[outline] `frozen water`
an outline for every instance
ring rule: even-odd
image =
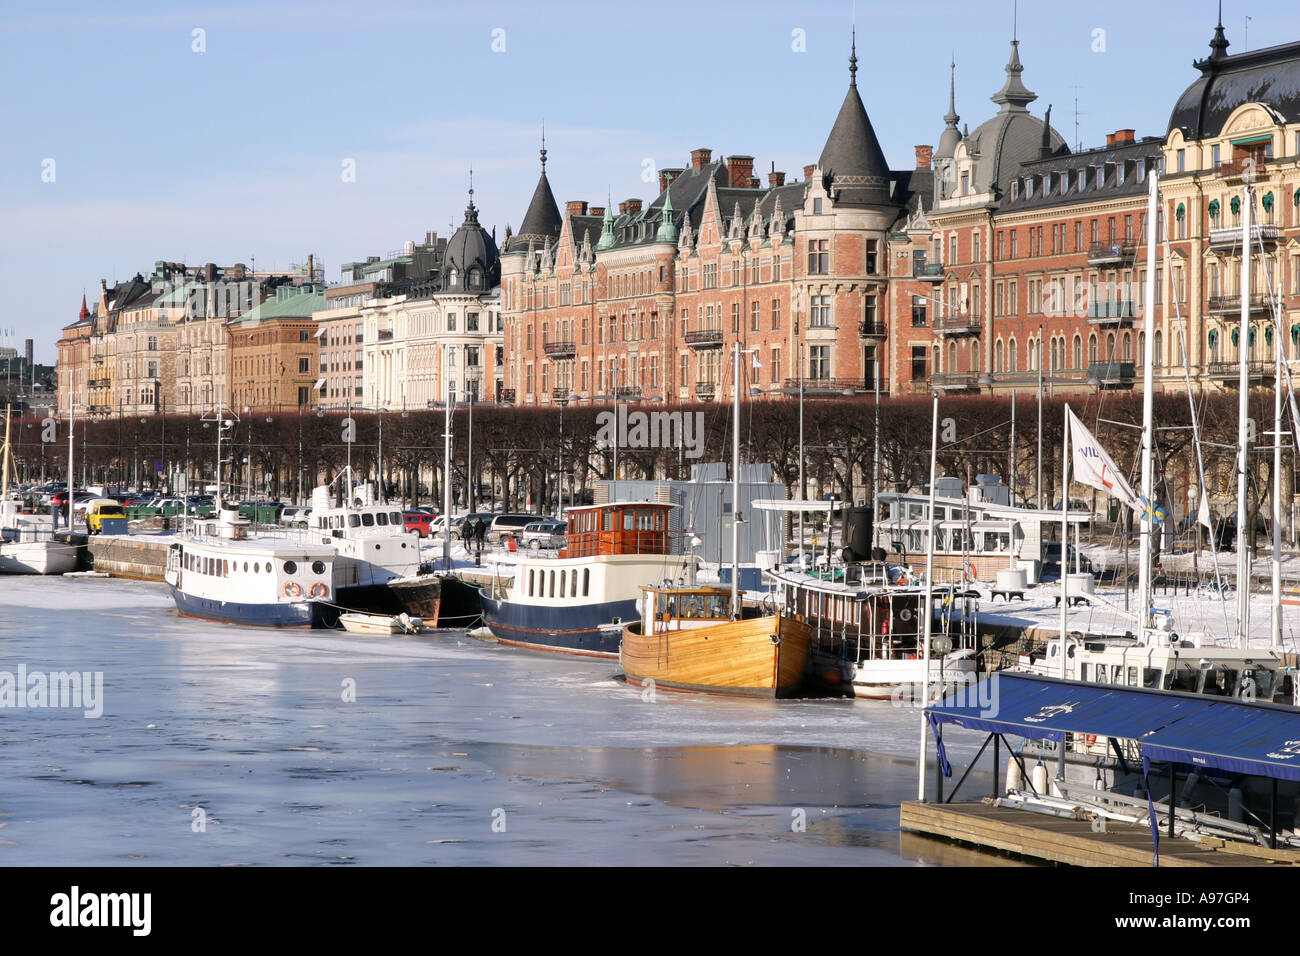
[[[916,796],[919,712],[877,703],[839,700],[749,701],[659,692],[652,700],[616,679],[616,662],[531,654],[475,641],[459,632],[392,638],[234,627],[178,618],[162,585],[119,580],[8,577],[3,584],[0,672],[103,671],[103,717],[87,720],[81,708],[0,708],[0,752],[7,778],[0,795],[0,863],[12,865],[553,864],[698,864],[889,865],[951,860],[897,832],[897,803]],[[970,759],[980,739],[954,734],[949,752]]]

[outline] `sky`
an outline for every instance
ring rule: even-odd
[[[762,181],[773,165],[794,180],[820,153],[847,88],[850,27],[856,18],[860,91],[892,168],[913,168],[915,144],[937,144],[947,106],[950,56],[956,59],[957,112],[972,129],[995,113],[1013,28],[1013,0],[911,0],[907,2],[677,2],[428,3],[411,0],[215,3],[181,0],[43,5],[0,0],[0,282],[0,346],[34,338],[37,361],[53,362],[60,328],[76,319],[84,292],[93,305],[101,278],[111,282],[151,271],[156,260],[287,268],[313,254],[336,283],[341,263],[387,253],[432,231],[448,236],[463,219],[471,171],[480,220],[502,240],[507,222],[517,229],[537,180],[544,122],[549,176],[557,201],[654,198],[655,168],[688,166],[691,148],[752,156]],[[1097,0],[1085,4],[1021,0],[1015,16],[1026,83],[1071,146],[1095,147],[1117,128],[1163,137],[1174,101],[1197,76],[1191,62],[1206,55],[1217,14],[1214,0],[1150,4]],[[1223,16],[1231,53],[1300,39],[1300,8],[1280,0],[1226,1]]]

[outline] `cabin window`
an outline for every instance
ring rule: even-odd
[[[1161,672],[1159,668],[1143,667],[1143,688],[1154,689],[1160,687],[1160,678]]]
[[[602,531],[611,531],[613,528],[613,514],[612,510],[607,510],[602,513]]]
[[[1204,693],[1208,695],[1227,696],[1232,696],[1235,687],[1238,672],[1233,669],[1215,668],[1206,672],[1204,689]]]
[[[255,562],[253,565],[253,573],[260,573],[260,562]]]
[[[1105,664],[1097,664],[1096,667],[1095,678],[1095,682],[1100,683],[1107,683],[1107,669]]]
[[[324,562],[320,560],[315,560],[312,565],[312,571],[319,576],[324,574],[326,570],[326,566]]]
[[[361,523],[360,516],[356,514],[352,514],[348,516],[348,521],[349,527],[354,528],[359,527]]]
[[[1090,665],[1086,663],[1082,663],[1080,666],[1080,679],[1083,683],[1089,681],[1090,669]]]
[[[534,577],[535,571],[530,567],[528,577],[528,588],[527,592],[528,596],[534,596]]]
[[[283,568],[285,575],[293,575],[297,573],[297,566],[295,561],[284,561]]]
[[[1130,666],[1127,670],[1127,682],[1129,686],[1138,686],[1138,668],[1135,666]]]
[[[272,572],[272,564],[268,561],[264,566],[264,570],[268,574]]]
[[[628,531],[634,529],[635,511],[632,509],[626,509],[622,511],[623,523],[623,530]]]
[[[583,596],[585,597],[589,595],[589,589],[590,569],[584,567],[583,572]]]
[[[1110,683],[1117,685],[1123,685],[1123,673],[1124,669],[1122,665],[1111,665],[1111,676]]]
[[[367,527],[372,527],[375,523],[374,515],[368,512],[365,512],[360,516],[362,524]]]
[[[243,570],[246,574],[249,570],[249,564],[246,560],[243,565]]]
[[[375,517],[376,523],[380,526],[388,526],[388,517],[387,513],[382,513],[376,513]]]
[[[570,577],[570,597],[577,597],[577,570],[575,569],[573,574]]]
[[[553,598],[557,596],[556,587],[556,575],[554,570],[549,571],[549,594],[548,596]]]
[[[566,582],[567,570],[560,570],[560,581],[559,596],[563,597],[565,596],[567,581]]]
[[[391,525],[399,526],[403,524],[401,513],[397,512],[392,512],[388,514]]]
[[[1198,683],[1199,671],[1189,667],[1182,667],[1165,676],[1165,689],[1186,692],[1196,692]]]

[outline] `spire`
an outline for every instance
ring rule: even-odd
[[[547,152],[545,144],[544,119],[542,125],[540,156],[542,172],[544,175],[547,158]]]
[[[1037,95],[1025,87],[1020,79],[1023,69],[1018,53],[1018,40],[1011,40],[1011,56],[1005,68],[1007,78],[1002,89],[992,96],[991,100],[1002,107],[1001,112],[1026,112],[1028,104],[1037,99]]]
[[[472,177],[472,164],[469,169],[468,203],[465,214],[465,218],[467,222],[477,222],[477,211],[473,201],[473,197],[474,191]]]
[[[1212,39],[1209,45],[1212,51],[1210,58],[1212,60],[1217,60],[1227,55],[1226,51],[1230,44],[1226,39],[1222,22],[1222,0],[1219,1],[1219,9],[1218,22]]]
[[[671,183],[665,191],[665,196],[661,211],[661,220],[655,237],[656,241],[677,242],[678,234],[674,221],[674,212],[671,201]]]
[[[851,57],[851,82],[818,162],[822,174],[830,177],[834,202],[850,205],[894,205],[890,193],[890,171],[856,86],[856,46]]]
[[[945,128],[940,137],[936,153],[935,159],[952,158],[955,154],[955,150],[961,139],[961,135],[957,125],[960,119],[955,110],[955,54],[950,64],[950,92],[948,112],[944,115]]]
[[[856,28],[854,24],[851,35],[851,55],[849,59],[850,69],[850,86],[856,89],[857,56],[856,58]]]
[[[86,320],[90,315],[87,304],[86,296],[83,292],[83,300],[79,315],[79,320]]]
[[[548,239],[557,240],[561,232],[562,220],[546,174],[547,151],[543,135],[542,145],[540,150],[541,170],[537,185],[513,244],[507,243],[506,252],[524,248],[528,242],[534,240],[540,245]]]
[[[605,210],[602,227],[602,232],[596,246],[597,251],[610,248],[615,244],[616,240],[613,229],[615,219],[612,210],[612,193],[607,193],[607,204]]]

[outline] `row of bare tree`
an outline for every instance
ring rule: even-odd
[[[443,502],[444,416],[439,410],[403,413],[354,413],[350,430],[343,414],[248,414],[230,430],[224,479],[243,491],[289,499],[340,473],[349,461],[356,472],[372,480],[381,476],[392,493],[416,504]],[[456,410],[452,423],[453,496],[465,506],[467,466],[474,471],[474,505],[539,509],[586,497],[594,480],[613,476],[615,449],[598,439],[600,407],[547,408],[476,406],[471,435],[468,409]],[[921,487],[928,476],[932,412],[930,399],[921,396],[884,399],[877,408],[872,398],[806,399],[802,422],[806,496],[838,495],[843,500],[861,500],[870,493],[876,468],[883,490]],[[192,487],[215,480],[215,424],[194,416],[173,415],[76,422],[77,481],[94,484],[163,486],[167,472],[188,474]],[[977,473],[1009,474],[1012,457],[1012,410],[1009,398],[951,396],[940,399],[940,472],[970,481]],[[768,463],[792,496],[799,496],[800,418],[798,403],[768,400],[741,406],[742,460]],[[698,416],[703,429],[703,456],[692,460],[689,445],[617,449],[620,478],[688,477],[694,461],[730,459],[732,414],[727,406],[704,404],[679,409]],[[1189,506],[1188,488],[1197,486],[1189,403],[1184,394],[1157,395],[1158,466],[1178,512]],[[1211,500],[1222,507],[1235,499],[1234,464],[1237,418],[1235,393],[1196,397]],[[1140,394],[1104,391],[1075,399],[1073,406],[1122,467],[1135,474],[1139,451]],[[24,420],[14,422],[13,448],[21,479],[62,478],[66,470],[67,422]],[[1038,405],[1033,394],[1019,396],[1014,431],[1017,498],[1034,504],[1038,498]],[[1042,409],[1042,501],[1048,507],[1058,502],[1064,398],[1045,398]],[[1250,508],[1258,508],[1270,493],[1272,456],[1261,449],[1252,462]],[[1272,393],[1260,390],[1249,397],[1260,445],[1271,440]],[[1284,486],[1289,501],[1294,455],[1287,453]]]

